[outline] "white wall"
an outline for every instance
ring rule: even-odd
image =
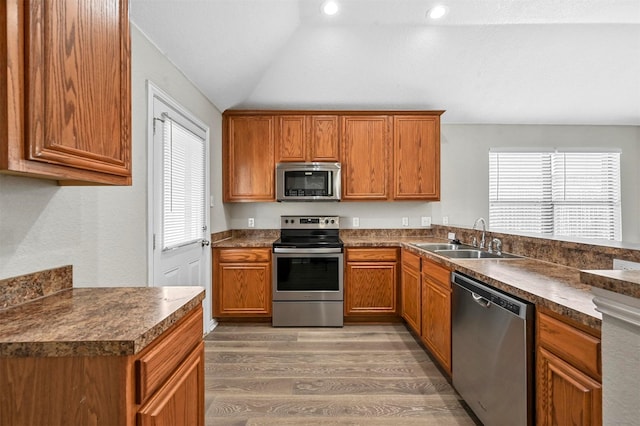
[[[292,214],[334,214],[346,218],[340,226],[351,227],[351,217],[360,217],[360,228],[400,228],[403,215],[409,217],[410,227],[420,227],[420,216],[431,216],[433,223],[442,224],[442,216],[448,216],[450,224],[469,228],[480,215],[488,219],[488,153],[490,147],[560,147],[611,147],[622,149],[621,163],[623,235],[625,241],[640,242],[640,232],[637,213],[640,209],[640,127],[628,126],[583,126],[443,124],[441,134],[441,202],[356,202],[320,203],[230,203],[231,228],[247,228],[247,218],[255,217],[257,228],[279,228],[279,215]]]
[[[211,228],[213,232],[227,229],[227,216],[222,202],[221,181],[221,113],[132,25],[132,152],[133,183],[132,187],[59,187],[52,181],[29,178],[0,175],[0,279],[68,264],[74,265],[74,286],[119,286],[124,285],[143,286],[147,284],[147,154],[146,123],[147,111],[146,80],[150,79],[211,128],[212,184],[214,206],[211,211]]]

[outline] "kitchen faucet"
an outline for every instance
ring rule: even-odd
[[[482,223],[482,230],[481,239],[479,247],[481,249],[485,248],[485,240],[486,226],[486,222],[484,218],[480,217],[475,222],[473,226],[473,230],[475,230],[479,223]],[[471,243],[475,246],[478,246],[477,238],[474,235],[473,239],[473,243]]]

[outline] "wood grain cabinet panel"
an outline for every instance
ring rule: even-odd
[[[224,195],[224,201],[275,201],[275,165],[274,158],[275,152],[274,117],[261,115],[253,116],[233,116],[223,115],[223,143],[224,173],[223,177]]]
[[[452,293],[449,275],[449,270],[423,257],[422,262],[422,295],[421,318],[421,339],[426,346],[447,372],[451,375],[451,307]]]
[[[2,139],[8,141],[0,149],[0,169],[6,172],[60,180],[72,183],[77,182],[122,185],[131,185],[131,113],[130,38],[127,0],[112,0],[97,2],[62,0],[56,1],[34,0],[28,2],[9,0],[0,5],[0,13],[4,35],[0,42],[2,55],[6,55],[7,67],[0,70],[1,115],[0,128]]]
[[[347,259],[345,277],[345,317],[362,315],[369,316],[397,316],[397,249],[379,249],[383,258],[391,251],[395,254],[393,261],[386,260],[374,261],[372,257],[376,249],[347,249]],[[363,259],[367,261],[350,261],[349,259]]]
[[[272,272],[270,249],[243,249],[247,252],[245,261],[226,262],[220,259],[225,259],[225,249],[214,249],[213,275],[214,279],[214,292],[215,296],[213,309],[214,317],[271,317],[271,300]],[[252,261],[249,259],[265,259],[269,261]],[[239,249],[227,249],[237,253]]]
[[[303,162],[307,160],[307,147],[306,124],[307,120],[305,116],[301,115],[296,115],[292,116],[277,116],[276,148],[277,146],[276,162]]]
[[[440,119],[439,115],[422,116],[418,115],[410,116],[394,116],[393,123],[394,171],[393,200],[440,200]]]
[[[406,250],[402,250],[402,257],[401,280],[401,313],[402,317],[413,330],[416,334],[420,335],[421,331],[421,283],[420,260],[419,256],[413,254]]]
[[[603,425],[602,412],[601,353],[599,332],[583,326],[573,326],[568,319],[556,314],[548,314],[538,311],[536,325],[536,401],[536,417],[538,426],[566,425],[595,426]]]
[[[310,150],[309,161],[328,162],[340,162],[339,128],[338,115],[313,115],[308,118],[310,122],[309,131]]]
[[[392,152],[390,144],[390,131],[391,121],[390,116],[341,116],[342,138],[342,200],[390,200],[390,187],[391,179],[390,160]]]
[[[276,162],[340,162],[338,115],[326,115],[302,114],[295,115],[276,115],[277,124],[276,139]]]

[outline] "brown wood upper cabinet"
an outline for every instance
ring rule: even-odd
[[[417,200],[435,201],[440,199],[440,116],[443,111],[260,111],[228,110],[223,115],[224,201],[275,201],[275,164],[279,162],[342,162],[342,200],[362,201]]]
[[[224,171],[223,175],[224,187],[224,201],[275,201],[274,123],[274,115],[223,115],[223,145]]]
[[[402,116],[396,115],[393,122],[394,172],[393,199],[398,200],[440,200],[440,119],[439,115],[421,116]]]
[[[390,139],[391,117],[386,115],[343,116],[341,124],[342,130],[342,200],[390,200],[390,193],[391,172],[389,161],[391,154]]]
[[[276,144],[276,162],[316,162],[331,161],[340,162],[338,115],[283,115],[275,117],[277,121]]]
[[[108,0],[97,2],[62,0],[53,1],[35,0],[27,2],[19,0],[8,0],[0,4],[1,31],[0,49],[7,66],[0,67],[0,170],[4,172],[69,182],[123,185],[131,185],[131,112],[130,41],[128,11],[128,0]]]

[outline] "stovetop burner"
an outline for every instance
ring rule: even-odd
[[[343,248],[343,243],[339,237],[339,216],[281,216],[281,238],[273,243],[273,248]]]

